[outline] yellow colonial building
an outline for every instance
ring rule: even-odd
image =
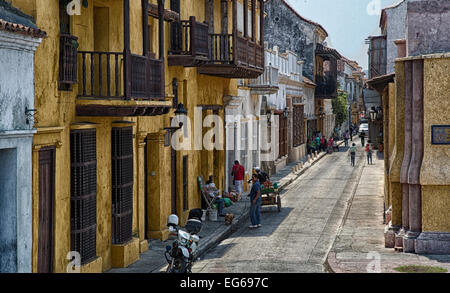
[[[147,238],[167,239],[168,233],[166,223],[168,215],[175,212],[183,223],[187,218],[188,210],[202,206],[196,177],[214,175],[217,187],[223,190],[225,178],[225,150],[206,150],[201,143],[202,136],[214,127],[224,128],[219,122],[203,123],[204,117],[214,114],[224,119],[223,97],[237,95],[237,78],[256,78],[264,71],[263,0],[188,0],[182,1],[142,0],[11,0],[13,5],[35,18],[37,26],[48,33],[35,55],[35,135],[33,141],[33,272],[69,272],[77,262],[81,262],[81,272],[102,272],[114,267],[125,267],[137,260],[148,247]],[[185,149],[176,150],[171,143],[173,133],[193,138]],[[223,135],[214,136],[215,144],[225,145]],[[188,112],[182,125],[174,122]]]
[[[386,219],[385,246],[404,252],[423,254],[450,254],[450,149],[450,122],[449,109],[450,75],[448,71],[450,56],[448,43],[436,42],[450,34],[447,21],[435,21],[441,19],[441,15],[450,9],[450,4],[446,2],[436,2],[432,9],[429,1],[407,2],[405,30],[405,39],[398,39],[393,42],[397,45],[397,57],[394,61],[394,72],[373,78],[367,83],[382,95],[383,102],[385,161],[385,191]],[[435,27],[436,31],[429,31],[427,27]],[[384,19],[383,24],[390,23]],[[381,17],[387,17],[384,12]]]

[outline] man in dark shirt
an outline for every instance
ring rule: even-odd
[[[253,174],[252,177],[253,184],[252,188],[250,192],[251,207],[250,208],[250,216],[252,225],[249,226],[249,228],[256,228],[261,227],[260,213],[261,201],[261,187],[258,176],[257,174]]]
[[[255,168],[256,173],[258,176],[259,181],[260,185],[264,185],[265,182],[269,180],[270,180],[268,174],[262,171],[258,168]]]

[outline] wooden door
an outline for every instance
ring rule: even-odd
[[[280,114],[279,117],[279,156],[280,158],[286,155],[287,155],[287,129],[288,131],[287,124],[287,118],[285,118],[283,114]]]
[[[171,213],[173,214],[177,214],[177,153],[176,151],[172,146],[171,151]]]
[[[54,221],[54,205],[55,183],[55,148],[47,148],[39,151],[39,211],[38,244],[38,273],[51,273],[53,270],[53,258],[54,236],[54,231],[53,227]]]

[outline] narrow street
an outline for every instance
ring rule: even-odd
[[[325,272],[324,264],[327,254],[331,247],[345,215],[348,202],[351,198],[361,175],[364,162],[363,150],[359,147],[356,167],[351,167],[345,148],[341,147],[341,152],[328,155],[284,190],[282,197],[282,210],[279,214],[274,206],[262,207],[262,228],[249,230],[249,221],[227,239],[206,253],[194,266],[193,272],[210,273],[233,273],[256,272],[260,273],[291,272]]]

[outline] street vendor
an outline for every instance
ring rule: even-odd
[[[225,217],[225,214],[223,214],[224,202],[221,192],[215,185],[214,181],[213,180],[213,175],[210,175],[205,187],[205,191],[207,195],[214,199],[215,198],[214,204],[215,203],[217,203],[218,207],[218,213],[220,217]]]

